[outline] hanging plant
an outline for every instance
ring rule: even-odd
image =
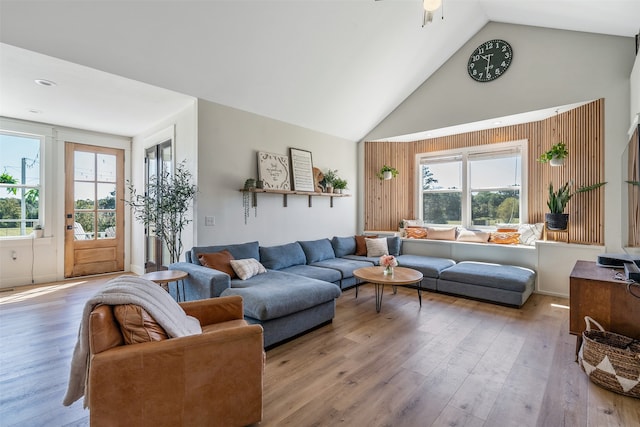
[[[376,175],[380,180],[382,180],[394,178],[399,174],[399,172],[396,168],[389,166],[385,164]]]
[[[568,155],[568,151],[565,142],[559,142],[553,146],[550,150],[544,153],[538,158],[538,162],[545,163],[549,162],[553,165],[560,164],[564,163],[563,159],[565,159]]]

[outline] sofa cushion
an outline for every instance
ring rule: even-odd
[[[266,273],[254,277],[250,280],[245,281],[237,280],[232,281],[232,287],[222,292],[221,296],[234,295],[239,295],[243,298],[244,312],[245,316],[264,321],[281,317],[307,309],[338,298],[341,292],[338,286],[334,284],[280,271],[271,270]]]
[[[456,240],[456,227],[444,228],[427,227],[427,238],[435,240]]]
[[[335,258],[335,254],[332,246],[330,240],[325,238],[326,239],[322,239],[311,241],[302,241],[298,242],[301,246],[305,254],[306,258],[306,263],[309,264],[316,262],[325,260]]]
[[[335,283],[339,282],[343,278],[340,272],[334,269],[308,265],[296,265],[288,267],[279,271],[300,275],[302,276],[319,280],[323,280],[329,282]]]
[[[236,278],[236,274],[232,266],[230,261],[234,259],[233,255],[226,249],[219,252],[207,253],[202,253],[198,255],[198,259],[201,265],[210,268],[223,272],[227,274],[232,278]]]
[[[266,269],[260,262],[253,258],[247,258],[249,259],[231,260],[231,265],[238,277],[242,280],[246,280],[259,274],[266,273]]]
[[[329,268],[339,271],[342,275],[342,279],[347,279],[353,277],[353,270],[363,267],[371,267],[373,264],[367,261],[362,261],[345,258],[335,258],[321,261],[314,263],[313,266]]]
[[[347,255],[351,255],[355,254],[356,250],[356,240],[354,236],[344,237],[340,237],[334,236],[331,241],[334,251],[335,257],[339,258],[343,257]]]
[[[438,278],[443,271],[455,265],[455,261],[443,258],[406,254],[404,255],[400,255],[397,259],[399,266],[410,268],[420,271],[425,278]]]
[[[201,265],[197,255],[204,253],[208,253],[219,252],[226,249],[232,254],[235,259],[242,259],[253,258],[259,261],[260,260],[259,247],[259,242],[257,241],[239,244],[221,245],[214,246],[194,247],[191,250],[191,262],[197,265]]]
[[[487,243],[491,234],[491,233],[487,231],[471,230],[465,229],[461,229],[458,234],[457,241],[468,242],[483,243]]]
[[[387,243],[389,255],[398,256],[400,255],[401,251],[401,247],[402,241],[400,237],[396,236],[391,236],[393,237],[387,237]]]
[[[409,239],[426,239],[427,237],[427,232],[426,228],[418,227],[410,227],[405,229],[405,237]]]
[[[375,235],[357,235],[355,236],[354,236],[356,243],[356,250],[355,255],[363,256],[367,256],[367,251],[365,239],[368,238],[376,238],[379,236]]]
[[[134,344],[153,341],[159,341],[168,339],[167,333],[141,306],[133,304],[115,305],[113,309],[114,315],[118,322],[124,339],[125,344]]]
[[[520,233],[516,232],[491,232],[490,243],[501,244],[520,244]]]
[[[265,268],[270,269],[278,270],[295,265],[306,264],[306,258],[305,253],[298,242],[289,243],[289,244],[267,247],[260,247],[260,261]]]
[[[387,242],[387,239],[383,237],[384,238],[366,239],[365,240],[367,248],[367,257],[379,257],[383,255],[387,255],[389,254]]]

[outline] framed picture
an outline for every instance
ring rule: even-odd
[[[289,175],[289,159],[286,155],[282,155],[264,152],[258,152],[258,178],[263,181],[263,189],[291,190]]]
[[[311,152],[294,148],[290,148],[290,153],[292,169],[293,185],[293,189],[297,191],[305,191],[314,192],[315,190],[312,156]]]

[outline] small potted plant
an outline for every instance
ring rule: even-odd
[[[587,186],[583,186],[574,191],[572,189],[573,185],[573,181],[570,181],[561,186],[555,191],[552,183],[549,184],[549,198],[547,202],[550,212],[545,215],[545,219],[547,224],[547,228],[551,230],[566,230],[568,221],[569,214],[565,214],[564,211],[570,199],[576,194],[590,191],[599,188],[607,183],[603,182]]]
[[[41,225],[39,224],[38,224],[34,226],[33,231],[35,238],[42,238],[44,233],[44,231]]]
[[[342,194],[343,192],[347,187],[347,181],[341,178],[336,178],[333,183],[334,191],[338,193],[338,194]]]
[[[334,170],[328,169],[324,174],[325,191],[328,193],[333,193],[334,188],[334,184],[337,179],[339,179],[337,174],[338,170]]]
[[[399,173],[397,169],[393,167],[389,166],[385,164],[376,175],[380,180],[389,180],[396,177]]]
[[[553,146],[550,150],[542,154],[537,160],[542,163],[546,163],[548,162],[553,166],[560,166],[564,164],[564,160],[568,155],[568,153],[565,142],[559,142]]]

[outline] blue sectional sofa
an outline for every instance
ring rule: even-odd
[[[357,284],[352,271],[362,267],[377,265],[380,258],[356,255],[356,240],[354,236],[308,241],[300,241],[274,246],[260,246],[257,241],[239,244],[195,247],[186,253],[186,262],[173,263],[168,268],[186,271],[189,275],[184,282],[184,297],[186,301],[230,295],[239,295],[243,297],[246,321],[263,325],[266,348],[331,321],[335,315],[335,302],[342,290]],[[422,288],[516,306],[521,306],[533,291],[536,273],[526,268],[485,263],[457,262],[448,259],[402,253],[402,240],[398,237],[387,237],[387,245],[389,253],[396,256],[400,265],[418,270],[423,274]],[[266,273],[256,275],[246,280],[231,278],[229,274],[201,265],[199,255],[221,252],[226,250],[237,260],[251,258],[259,261],[266,269]]]

